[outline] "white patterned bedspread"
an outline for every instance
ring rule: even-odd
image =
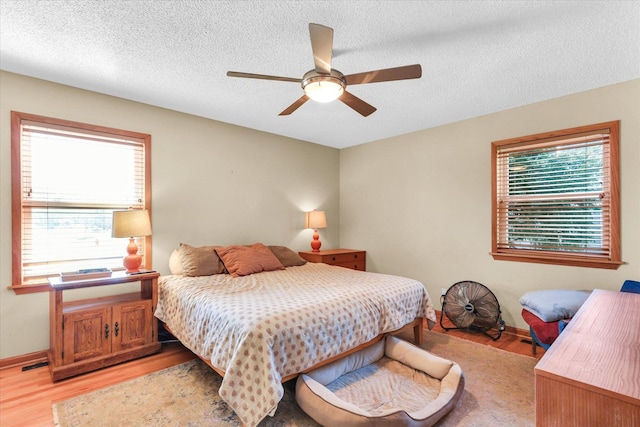
[[[159,298],[155,316],[164,322],[184,345],[226,372],[219,393],[247,426],[257,425],[266,415],[273,415],[284,392],[281,382],[282,377],[300,372],[316,364],[371,340],[380,334],[398,329],[419,317],[427,318],[432,326],[436,318],[430,297],[421,283],[410,278],[359,271],[317,263],[308,263],[302,266],[234,278],[227,274],[199,277],[161,276],[159,280]]]

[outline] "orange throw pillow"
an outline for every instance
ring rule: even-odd
[[[234,245],[214,249],[224,264],[227,270],[232,277],[245,276],[265,271],[282,270],[286,268],[283,265],[268,247],[260,243],[256,243],[250,246]]]

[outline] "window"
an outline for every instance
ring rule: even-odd
[[[492,142],[492,253],[493,259],[615,269],[622,264],[620,254],[618,152],[619,121],[617,121]]]
[[[13,236],[12,287],[18,294],[46,290],[46,278],[61,272],[100,267],[121,268],[128,240],[111,238],[112,212],[129,208],[150,210],[150,135],[131,132],[16,112],[12,112],[12,230]],[[151,237],[137,240],[146,268],[151,268]]]

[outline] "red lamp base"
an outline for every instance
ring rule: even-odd
[[[313,239],[311,242],[312,253],[313,252],[320,252],[321,242],[319,239],[319,235],[317,230],[318,229],[314,230]]]
[[[137,254],[138,248],[134,241],[134,237],[131,237],[127,249],[128,255],[123,258],[123,264],[126,268],[127,273],[139,272],[142,261],[142,255]]]

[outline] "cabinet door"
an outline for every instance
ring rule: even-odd
[[[70,313],[63,315],[63,364],[68,364],[91,358],[105,355],[111,352],[111,327],[110,323],[111,315],[111,310],[107,307],[90,309]]]
[[[113,352],[129,349],[151,343],[152,341],[153,325],[152,300],[142,300],[140,301],[119,304],[112,307],[113,327],[112,348]]]

